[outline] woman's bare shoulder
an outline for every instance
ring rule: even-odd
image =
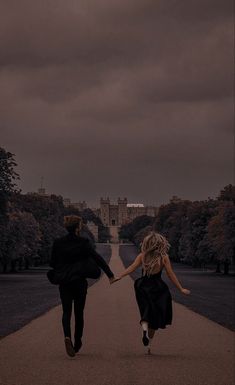
[[[136,257],[136,259],[141,260],[142,262],[143,257],[141,251]]]

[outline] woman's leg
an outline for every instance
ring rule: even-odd
[[[148,335],[150,339],[154,339],[153,338],[155,334],[155,330],[150,328],[148,330]]]
[[[142,343],[143,341],[144,346],[148,346],[149,345],[148,330],[148,322],[144,321],[141,321],[141,324],[143,332]]]
[[[145,277],[144,279],[143,277],[136,280],[134,285],[136,298],[141,318],[141,322],[140,323],[142,327],[143,332],[142,341],[144,345],[144,346],[148,346],[149,342],[148,333],[148,321],[147,321],[149,317],[149,305],[148,296],[146,293],[145,286],[144,288]]]
[[[148,349],[147,353],[150,354],[151,354],[151,345],[155,334],[155,330],[150,328],[148,328],[148,332],[149,342]]]
[[[141,321],[141,324],[143,331],[148,331],[148,322],[146,321]]]

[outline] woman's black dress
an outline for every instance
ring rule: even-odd
[[[168,287],[166,283],[161,279],[162,269],[158,273],[150,275],[149,277],[146,275],[136,280],[134,285],[136,298],[138,305],[141,317],[141,321],[147,321],[149,328],[156,330],[159,328],[164,328],[172,323],[172,298]]]

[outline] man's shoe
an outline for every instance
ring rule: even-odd
[[[78,353],[82,346],[82,341],[81,340],[77,342],[75,342],[74,347],[75,354],[76,353]]]
[[[65,346],[67,354],[71,357],[74,357],[75,356],[75,352],[70,338],[69,337],[65,337]]]
[[[148,346],[149,344],[149,339],[147,335],[147,331],[143,331],[143,335],[142,340],[144,346]]]

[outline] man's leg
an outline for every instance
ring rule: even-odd
[[[76,293],[74,297],[74,304],[75,324],[75,333],[74,337],[75,341],[74,346],[75,352],[78,352],[82,345],[82,339],[84,324],[84,316],[83,314],[86,300],[87,288],[87,281],[85,281],[76,289]]]
[[[71,357],[74,357],[75,355],[74,347],[73,347],[71,339],[71,325],[72,305],[73,299],[71,294],[68,288],[60,287],[60,294],[62,305],[63,310],[62,321],[63,328],[65,339],[65,346],[67,354]]]
[[[65,337],[69,337],[71,340],[71,325],[72,305],[73,300],[72,297],[65,289],[61,288],[60,290],[60,294],[62,305],[63,312],[62,317],[62,322],[64,334]]]

